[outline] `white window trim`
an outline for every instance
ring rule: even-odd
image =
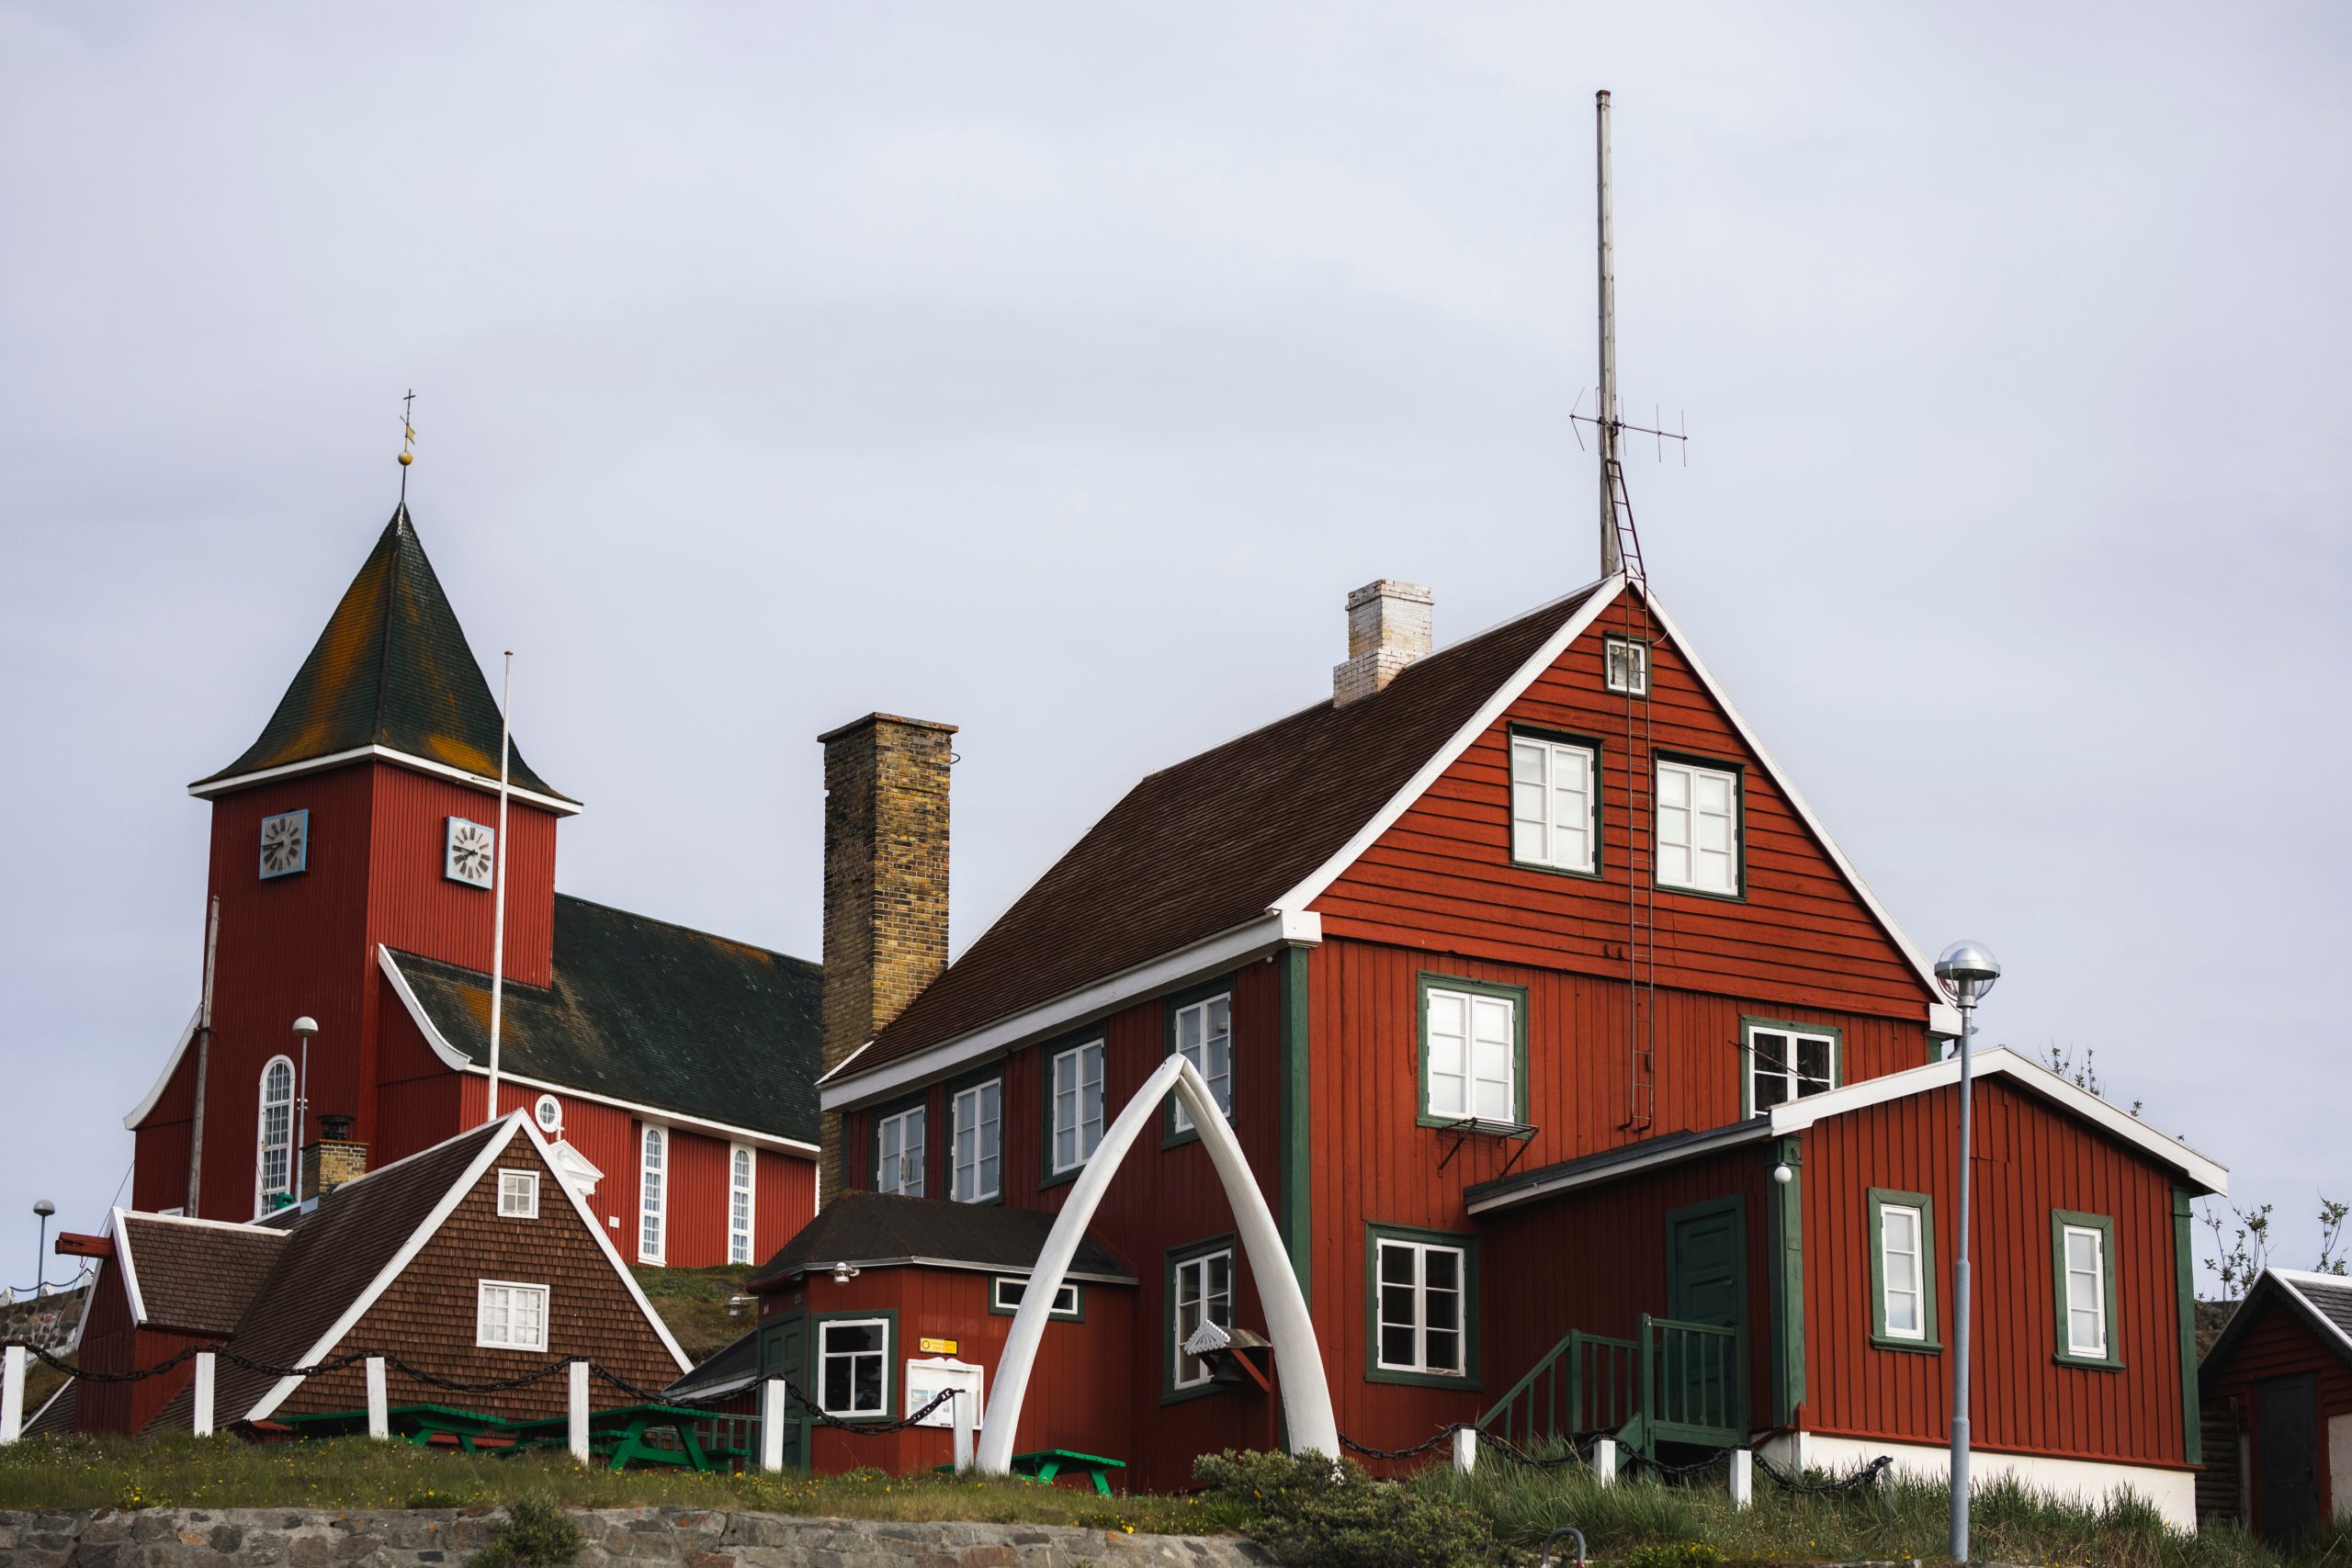
[[[846,1418],[888,1416],[888,1413],[889,1370],[892,1352],[890,1320],[886,1317],[830,1318],[817,1324],[816,1365],[818,1404],[826,1414]],[[828,1380],[826,1376],[828,1356],[826,1340],[835,1329],[872,1326],[881,1332],[880,1359],[883,1372],[880,1403],[871,1408],[858,1406],[838,1407],[825,1403]],[[843,1358],[869,1355],[869,1351],[838,1352]]]
[[[1604,684],[1608,691],[1636,696],[1647,696],[1651,674],[1650,644],[1645,639],[1605,634],[1603,641]],[[1619,648],[1626,649],[1627,680],[1621,681],[1616,678],[1616,666],[1610,656]]]
[[[666,1264],[667,1197],[669,1168],[669,1129],[658,1123],[641,1123],[639,1149],[637,1254],[639,1262],[654,1265]],[[658,1164],[648,1164],[647,1152],[658,1146],[660,1154]],[[649,1184],[653,1189],[651,1208],[648,1207]],[[652,1245],[648,1247],[649,1222]]]
[[[539,1176],[537,1171],[500,1168],[497,1172],[497,1215],[502,1218],[536,1219],[538,1215]],[[520,1182],[521,1206],[510,1207],[509,1180]]]
[[[1378,1370],[1440,1377],[1466,1377],[1469,1346],[1468,1304],[1468,1250],[1465,1247],[1377,1236],[1374,1262],[1374,1353]],[[1451,1332],[1455,1336],[1458,1365],[1445,1367],[1430,1365],[1429,1347],[1427,1260],[1429,1253],[1452,1253],[1455,1261],[1456,1325]],[[1382,1258],[1391,1249],[1408,1252],[1415,1259],[1410,1291],[1414,1315],[1409,1323],[1394,1324],[1385,1315],[1388,1286]],[[1392,1326],[1409,1328],[1413,1336],[1417,1357],[1412,1363],[1393,1362],[1385,1356],[1385,1330]]]
[[[1879,1206],[1879,1233],[1881,1292],[1880,1316],[1885,1337],[1924,1343],[1928,1337],[1927,1310],[1926,1215],[1917,1204],[1881,1202]],[[1913,1290],[1899,1293],[1892,1284],[1891,1258],[1901,1255],[1891,1247],[1886,1217],[1898,1213],[1909,1215],[1912,1228],[1912,1246],[1908,1254],[1912,1261]],[[1913,1327],[1898,1328],[1893,1303],[1900,1294],[1909,1294],[1913,1304]]]
[[[1186,1015],[1199,1014],[1201,1033],[1196,1050],[1185,1050],[1180,1043],[1177,1053],[1193,1062],[1209,1086],[1221,1111],[1230,1120],[1233,1112],[1233,1054],[1232,994],[1229,988],[1199,999],[1177,1010],[1173,1024],[1176,1038],[1181,1042]],[[1208,1031],[1209,1009],[1221,1001],[1225,1006],[1226,1073],[1222,1096],[1216,1093],[1216,1081],[1210,1077],[1207,1060],[1210,1034]],[[1194,1132],[1193,1123],[1181,1103],[1171,1103],[1171,1126],[1177,1134]]]
[[[747,1145],[730,1144],[729,1157],[729,1259],[730,1263],[755,1263],[758,1162],[756,1151]],[[735,1223],[735,1199],[741,1196],[743,1222],[740,1226]],[[747,1179],[739,1183],[736,1173],[740,1161],[748,1161]],[[739,1256],[737,1246],[739,1238],[742,1246]]]
[[[1739,896],[1744,873],[1742,825],[1743,807],[1741,775],[1737,770],[1660,758],[1655,760],[1651,807],[1653,876],[1658,886],[1729,897]],[[1697,880],[1699,859],[1699,783],[1702,778],[1719,778],[1726,784],[1728,884],[1719,887]],[[1691,830],[1687,848],[1693,880],[1669,880],[1663,868],[1667,842],[1663,835],[1660,780],[1669,773],[1679,774],[1687,781],[1684,809]]]
[[[256,1218],[268,1214],[267,1200],[273,1191],[285,1191],[290,1194],[299,1151],[299,1131],[295,1125],[296,1100],[298,1090],[295,1066],[291,1058],[282,1054],[273,1056],[266,1063],[256,1082],[257,1113],[254,1156],[254,1212]],[[268,1088],[271,1072],[282,1064],[287,1071],[287,1179],[284,1188],[269,1188],[266,1181],[266,1157],[270,1145],[264,1141],[270,1101]]]
[[[1507,785],[1510,795],[1510,858],[1517,863],[1588,875],[1596,874],[1599,840],[1596,805],[1600,762],[1595,747],[1545,735],[1521,733],[1510,737]],[[1556,848],[1564,826],[1554,815],[1563,755],[1579,760],[1583,770],[1582,809],[1574,829],[1585,845],[1581,860],[1560,854]],[[1522,818],[1519,810],[1519,761],[1523,750],[1542,760],[1542,778],[1537,784],[1543,801],[1543,852],[1532,855],[1521,852],[1520,831]]]
[[[1774,1073],[1783,1080],[1789,1091],[1778,1104],[1785,1105],[1840,1088],[1841,1039],[1835,1031],[1765,1022],[1748,1022],[1745,1039],[1747,1075],[1747,1102],[1751,1114],[1759,1114],[1776,1108],[1765,1105],[1758,1089],[1763,1058],[1755,1038],[1759,1034],[1774,1034],[1794,1043],[1802,1041],[1818,1041],[1827,1047],[1828,1070],[1826,1085],[1807,1093],[1801,1088],[1798,1063],[1802,1056],[1794,1053]]]
[[[526,1282],[482,1279],[478,1280],[476,1348],[543,1353],[547,1350],[551,1293],[548,1286]],[[538,1301],[538,1333],[535,1341],[491,1340],[483,1333],[483,1315],[492,1291],[535,1295]]]
[[[2106,1234],[2098,1227],[2062,1224],[2062,1261],[2064,1265],[2064,1294],[2067,1310],[2064,1330],[2068,1356],[2090,1359],[2109,1359],[2112,1338],[2111,1304],[2106,1299]],[[2093,1250],[2090,1287],[2099,1329],[2099,1342],[2091,1348],[2076,1344],[2074,1336],[2074,1318],[2082,1304],[2076,1301],[2075,1288],[2075,1272],[2071,1260],[2072,1240],[2078,1235],[2089,1238]]]
[[[1057,1176],[1080,1168],[1099,1146],[1103,1129],[1102,1102],[1106,1064],[1105,1040],[1100,1039],[1085,1042],[1055,1054],[1048,1064],[1047,1087],[1049,1104],[1047,1156],[1052,1173]],[[1059,1066],[1065,1059],[1073,1060],[1073,1096],[1076,1115],[1074,1146],[1079,1150],[1075,1158],[1066,1163],[1059,1158],[1060,1135],[1064,1129],[1060,1120]],[[1093,1053],[1098,1100],[1093,1147],[1086,1146],[1083,1066],[1087,1053]]]
[[[1204,1386],[1212,1382],[1214,1374],[1205,1357],[1198,1358],[1202,1367],[1199,1375],[1187,1379],[1184,1374],[1186,1336],[1182,1312],[1184,1279],[1188,1272],[1198,1270],[1203,1321],[1213,1321],[1209,1314],[1208,1265],[1221,1258],[1225,1260],[1227,1280],[1226,1294],[1227,1323],[1220,1325],[1229,1328],[1238,1283],[1235,1263],[1235,1251],[1230,1247],[1220,1247],[1189,1257],[1173,1265],[1170,1300],[1174,1308],[1170,1316],[1173,1358],[1170,1366],[1170,1385],[1172,1391],[1183,1391]]]
[[[1025,1276],[998,1276],[993,1279],[991,1288],[991,1305],[1000,1313],[1017,1313],[1029,1281]],[[1080,1316],[1080,1287],[1076,1282],[1065,1280],[1057,1291],[1048,1314],[1050,1318],[1061,1320],[1078,1320]]]
[[[1428,1011],[1440,996],[1462,1002],[1464,1021],[1462,1074],[1465,1103],[1458,1110],[1438,1108],[1432,1100],[1437,1075],[1433,1063],[1423,1063],[1423,1113],[1434,1120],[1456,1121],[1474,1120],[1489,1126],[1516,1126],[1521,1108],[1517,1105],[1519,1020],[1516,1015],[1517,998],[1430,983],[1423,987],[1421,1032],[1434,1051],[1434,1029]],[[1506,1070],[1501,1081],[1506,1101],[1504,1115],[1499,1118],[1482,1116],[1477,1113],[1478,1087],[1482,1081],[1476,1065],[1476,1032],[1478,1006],[1481,1002],[1506,1010]]]
[[[957,1090],[951,1096],[950,1156],[950,1199],[965,1202],[989,1202],[1001,1197],[1003,1182],[1003,1079],[999,1076]],[[979,1175],[991,1157],[984,1151],[982,1132],[992,1124],[997,1144],[993,1154],[995,1175],[993,1184],[982,1190]],[[961,1161],[961,1148],[967,1101],[973,1111],[973,1157],[968,1167]],[[996,1093],[996,1114],[983,1122],[977,1115],[989,1089]],[[963,1172],[971,1171],[972,1191],[967,1195],[962,1191]]]
[[[877,1118],[875,1124],[876,1157],[875,1190],[879,1193],[927,1197],[928,1126],[927,1103],[920,1103]],[[885,1181],[882,1165],[883,1130],[896,1124],[899,1128],[899,1179]],[[913,1159],[911,1189],[907,1180],[909,1141],[906,1134],[910,1124],[920,1125],[922,1136],[914,1145],[922,1152]]]
[[[563,1121],[561,1100],[550,1094],[540,1094],[534,1104],[534,1119],[543,1134],[551,1137],[560,1135]],[[548,1111],[553,1111],[553,1121],[548,1120]]]

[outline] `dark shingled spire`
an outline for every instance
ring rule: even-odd
[[[396,511],[256,741],[231,765],[198,782],[195,787],[377,745],[495,782],[500,773],[501,718],[496,702],[425,555],[404,504]],[[517,748],[511,758],[514,787],[564,800],[526,764]]]

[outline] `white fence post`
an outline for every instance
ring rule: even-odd
[[[583,1466],[590,1461],[589,1431],[589,1391],[590,1363],[583,1359],[574,1359],[568,1366],[568,1444],[572,1458]]]
[[[14,1444],[21,1435],[26,1373],[26,1348],[20,1344],[10,1344],[0,1356],[0,1444]]]
[[[368,1435],[372,1438],[382,1438],[389,1437],[388,1402],[385,1357],[372,1356],[365,1359]]]
[[[1597,1440],[1594,1447],[1593,1466],[1597,1484],[1602,1487],[1614,1486],[1618,1473],[1618,1444],[1614,1438],[1603,1438]]]
[[[772,1378],[763,1381],[760,1386],[759,1410],[760,1461],[762,1470],[773,1473],[784,1470],[784,1447],[786,1397],[786,1387],[784,1380]]]
[[[962,1389],[951,1392],[951,1409],[954,1424],[953,1456],[955,1471],[961,1475],[972,1469],[976,1443],[975,1401]]]
[[[214,1435],[215,1426],[216,1354],[209,1350],[198,1350],[194,1359],[195,1364],[192,1404],[192,1433],[200,1437]]]
[[[1453,1467],[1456,1473],[1468,1474],[1473,1472],[1476,1459],[1479,1432],[1474,1427],[1457,1427],[1452,1434],[1452,1447]]]
[[[1732,1450],[1729,1458],[1729,1488],[1732,1504],[1736,1509],[1746,1510],[1753,1506],[1753,1453],[1748,1448]]]

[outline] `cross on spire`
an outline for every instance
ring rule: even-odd
[[[413,459],[412,446],[416,435],[413,426],[413,402],[415,395],[412,388],[403,397],[403,442],[398,459],[401,468],[401,503],[404,508],[407,471]]]

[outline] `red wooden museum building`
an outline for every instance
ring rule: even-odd
[[[201,1002],[142,1101],[125,1119],[136,1134],[133,1209],[243,1223],[317,1190],[322,1137],[380,1167],[490,1121],[488,1097],[502,744],[501,715],[403,504],[379,537],[256,740],[231,763],[189,787],[211,807],[209,911],[191,931],[201,938]],[[570,1183],[632,1262],[694,1266],[753,1261],[774,1251],[814,1213],[820,976],[816,964],[557,892],[558,830],[582,806],[547,783],[515,750],[511,763],[506,832],[499,1112],[529,1111]],[[298,1017],[316,1021],[307,1043],[291,1032]]]

